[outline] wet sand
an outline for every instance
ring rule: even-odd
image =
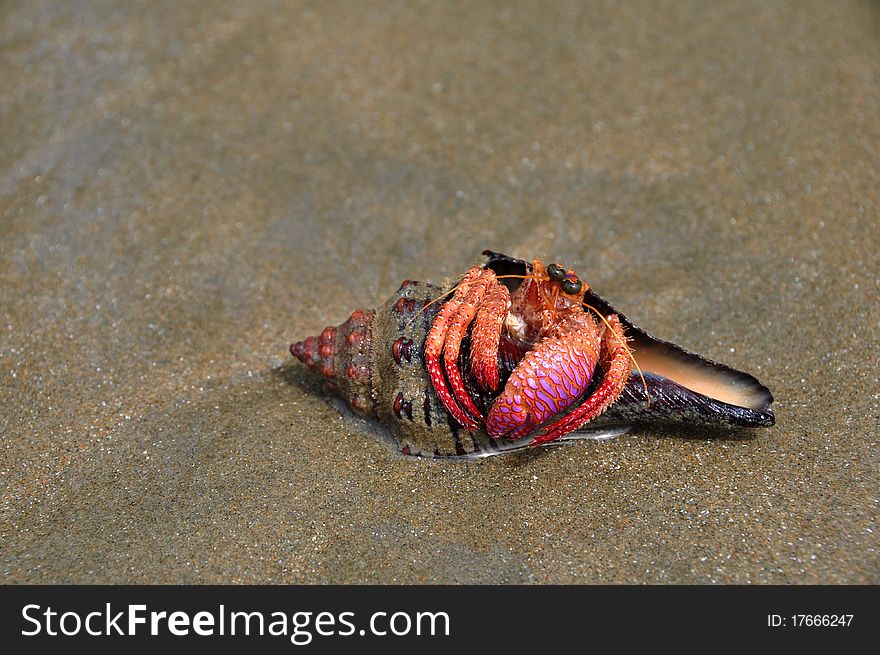
[[[77,582],[876,583],[880,578],[878,437],[880,93],[880,7],[875,3],[542,3],[117,3],[7,2],[0,12],[0,568],[3,582]],[[370,427],[339,414],[306,370],[287,354],[287,344],[385,300],[405,277],[441,282],[465,271],[483,248],[565,261],[636,322],[658,336],[755,374],[775,392],[778,426],[743,435],[640,429],[606,444],[586,443],[467,463],[414,460],[395,455]]]

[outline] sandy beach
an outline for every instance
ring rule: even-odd
[[[170,3],[98,2],[7,2],[0,12],[0,554],[3,583],[880,583],[880,401],[877,364],[880,359],[880,5],[871,2],[677,3],[414,2]],[[289,344],[386,300],[405,278],[444,283],[478,262],[483,248],[567,263],[630,318],[657,336],[755,375],[774,392],[777,426],[741,434],[640,428],[607,443],[587,442],[470,462],[432,461],[398,456],[371,426],[336,410],[317,379],[288,353]]]

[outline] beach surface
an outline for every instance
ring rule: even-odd
[[[872,583],[880,582],[880,395],[878,381],[880,306],[880,5],[870,2],[687,3],[405,2],[202,3],[10,1],[0,9],[0,578],[7,583]],[[482,249],[566,263],[635,322],[657,336],[755,375],[774,392],[777,426],[745,433],[640,428],[606,443],[588,442],[464,463],[398,456],[371,426],[336,410],[317,379],[288,353],[289,344],[385,301],[405,278],[446,283],[480,260]]]

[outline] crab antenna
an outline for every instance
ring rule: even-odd
[[[647,406],[650,406],[651,399],[646,380],[644,375],[629,346],[617,336],[609,322],[599,310],[585,302],[582,301],[582,304],[591,310],[596,313],[612,334],[616,340],[624,346],[630,359],[637,370],[641,379],[646,395],[648,402]]]
[[[426,303],[416,312],[406,324],[404,328],[408,328],[419,315],[427,308],[451,294],[454,294],[457,289],[461,286],[461,283],[455,285],[448,290],[444,291],[444,293]]]

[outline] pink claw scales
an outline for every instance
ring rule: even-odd
[[[592,318],[584,314],[574,314],[526,355],[513,372],[502,393],[492,406],[486,421],[486,432],[493,437],[510,436],[514,437],[525,436],[550,418],[571,406],[589,387],[599,357],[600,345]],[[581,329],[581,321],[590,321],[591,325],[582,327],[593,329]]]
[[[612,329],[605,328],[602,338],[602,367],[605,373],[601,384],[581,405],[567,415],[546,427],[544,433],[538,436],[531,442],[530,446],[539,446],[558,439],[576,430],[605,411],[620,395],[629,377],[631,370],[630,352],[619,318],[613,314],[605,318]]]

